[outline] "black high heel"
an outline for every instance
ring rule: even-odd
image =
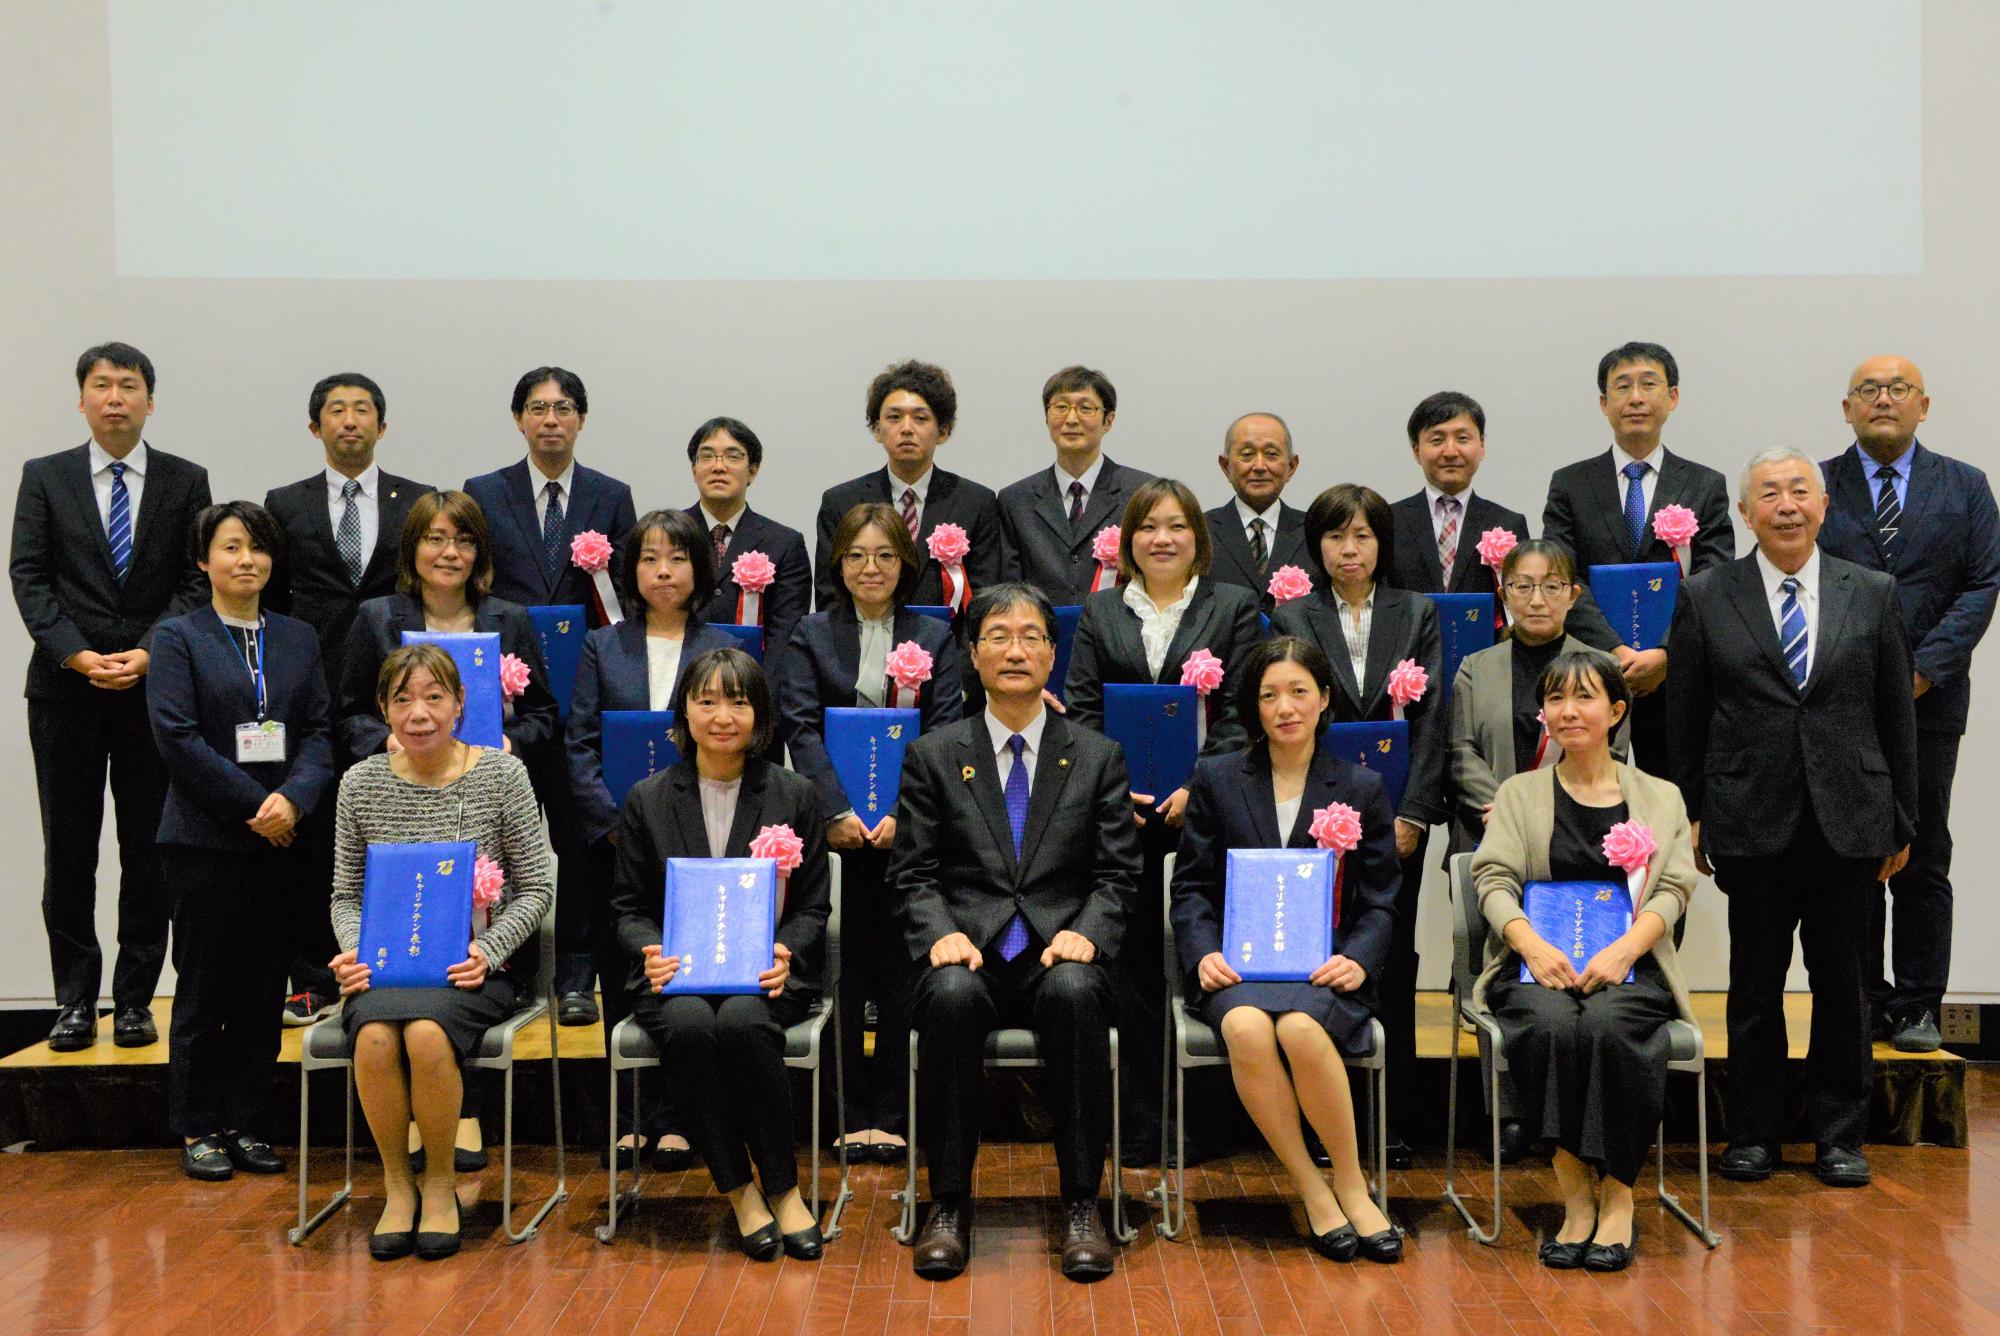
[[[369,1251],[372,1259],[379,1262],[393,1261],[410,1255],[414,1247],[414,1226],[421,1215],[421,1195],[419,1192],[413,1212],[412,1229],[383,1233],[371,1233],[369,1237]]]
[[[775,1260],[779,1255],[783,1246],[782,1235],[774,1219],[751,1234],[739,1236],[739,1245],[742,1251],[753,1260],[763,1262]]]
[[[787,1257],[807,1261],[816,1261],[821,1258],[825,1241],[816,1223],[800,1231],[781,1235],[782,1250]]]

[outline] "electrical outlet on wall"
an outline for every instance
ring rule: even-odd
[[[1976,1004],[1944,1004],[1940,1019],[1941,1037],[1945,1043],[1976,1044],[1980,1043],[1980,1007]]]

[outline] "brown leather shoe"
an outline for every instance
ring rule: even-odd
[[[913,1250],[913,1268],[916,1274],[927,1279],[942,1280],[959,1276],[967,1266],[970,1252],[971,1210],[969,1200],[950,1205],[942,1202],[934,1203],[929,1216],[915,1242]]]
[[[1098,1202],[1092,1197],[1064,1201],[1063,1208],[1065,1228],[1061,1267],[1065,1277],[1078,1282],[1094,1281],[1110,1275],[1113,1269],[1113,1249],[1099,1211]]]

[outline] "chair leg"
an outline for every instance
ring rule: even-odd
[[[567,1197],[566,1183],[563,1178],[559,1093],[556,1104],[558,1151],[558,1181],[554,1190],[535,1212],[524,1227],[517,1231],[513,1226],[514,1065],[510,1059],[503,1070],[503,1227],[508,1241],[513,1244],[523,1243],[536,1236],[543,1221],[555,1207]],[[555,1012],[552,1006],[549,1010],[551,1032],[551,1080],[559,1080],[559,1071],[555,1064]]]
[[[1369,1068],[1369,1087],[1373,1110],[1371,1119],[1374,1131],[1374,1198],[1377,1206],[1387,1219],[1388,1210],[1387,1178],[1388,1174],[1386,1126],[1387,1088],[1386,1067]]]
[[[595,1236],[600,1243],[609,1244],[615,1239],[619,1218],[636,1200],[643,1177],[637,1144],[638,1116],[638,1073],[635,1068],[632,1076],[633,1098],[633,1125],[635,1132],[635,1165],[632,1184],[622,1196],[619,1191],[619,1177],[616,1123],[616,1107],[618,1096],[618,1069],[611,1065],[609,1047],[607,1043],[607,1063],[609,1083],[607,1103],[607,1148],[609,1161],[607,1195],[607,1222],[594,1230]]]
[[[1169,1162],[1163,1146],[1160,1184],[1156,1191],[1161,1215],[1155,1226],[1158,1236],[1171,1240],[1179,1240],[1186,1228],[1185,1179],[1185,1069],[1179,1065],[1176,1055],[1170,1051],[1167,1058],[1173,1064],[1173,1101],[1168,1103],[1163,1092],[1163,1110],[1171,1109],[1176,1129],[1175,1159]]]
[[[1665,1165],[1664,1121],[1661,1127],[1658,1148],[1658,1195],[1663,1206],[1674,1215],[1710,1249],[1719,1246],[1722,1237],[1711,1227],[1709,1203],[1708,1158],[1708,1140],[1706,1110],[1705,1066],[1696,1071],[1698,1102],[1697,1122],[1700,1217],[1698,1221],[1667,1187]]]
[[[1111,1232],[1114,1242],[1127,1245],[1137,1237],[1137,1229],[1127,1224],[1123,1185],[1121,1118],[1122,1114],[1119,1081],[1120,1036],[1116,1026],[1110,1028],[1108,1037],[1112,1090],[1112,1139],[1110,1161],[1112,1208]]]
[[[1458,1071],[1461,1046],[1458,1008],[1454,1006],[1448,1105],[1447,1157],[1444,1199],[1458,1211],[1468,1228],[1469,1236],[1483,1244],[1491,1245],[1498,1239],[1502,1223],[1501,1166],[1499,1154],[1499,1054],[1495,1051],[1490,1069],[1489,1107],[1491,1126],[1493,1178],[1493,1222],[1491,1228],[1482,1230],[1465,1200],[1454,1185],[1457,1119],[1456,1113],[1459,1078]]]
[[[351,1201],[353,1184],[354,1144],[353,1109],[353,1069],[350,1063],[345,1068],[346,1110],[345,1183],[320,1210],[308,1217],[309,1159],[309,1087],[307,1070],[302,1061],[300,1069],[298,1224],[287,1230],[287,1239],[294,1246],[299,1246],[336,1211]]]
[[[917,1184],[918,1126],[917,1098],[918,1034],[914,1026],[910,1033],[907,1090],[907,1145],[905,1186],[900,1192],[892,1195],[892,1199],[901,1201],[900,1222],[892,1228],[892,1236],[905,1245],[912,1244],[916,1236],[918,1220]]]
[[[825,1035],[830,1031],[834,1037],[832,1049],[836,1091],[836,1144],[840,1144],[846,1136],[844,1093],[844,1065],[841,1059],[839,1006],[835,987],[832,992],[826,1024],[821,1030],[820,1053],[823,1061],[826,1050]],[[823,1240],[829,1242],[840,1237],[842,1216],[852,1197],[845,1151],[838,1156],[839,1178],[831,1213],[822,1229]],[[819,1125],[816,1108],[813,1122],[814,1142],[815,1219],[818,1213]],[[816,1069],[813,1074],[816,1105],[819,1097],[819,1075]]]

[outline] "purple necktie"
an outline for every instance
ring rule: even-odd
[[[1007,741],[1013,755],[1013,762],[1004,790],[1004,797],[1017,861],[1020,856],[1029,803],[1029,778],[1024,759],[1025,737],[1014,733]],[[1027,947],[1029,938],[1028,928],[1024,918],[1017,912],[1009,921],[1003,931],[997,950],[1003,961],[1012,961]]]

